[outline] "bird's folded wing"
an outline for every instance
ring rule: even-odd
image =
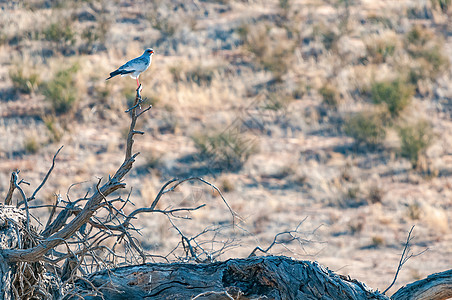
[[[146,64],[146,59],[141,57],[140,57],[133,59],[128,62],[119,68],[119,70],[124,71],[132,71],[139,70],[144,68]]]

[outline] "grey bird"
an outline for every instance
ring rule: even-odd
[[[121,66],[116,70],[110,73],[110,77],[105,80],[108,80],[118,75],[124,76],[128,75],[133,78],[137,80],[137,86],[139,87],[140,83],[138,78],[140,74],[146,70],[151,64],[152,60],[152,55],[154,54],[154,50],[151,48],[147,48],[141,56],[133,59]]]

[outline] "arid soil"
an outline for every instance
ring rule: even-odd
[[[20,177],[31,184],[22,186],[27,191],[35,190],[50,166],[54,153],[64,145],[49,181],[37,196],[36,204],[52,204],[59,193],[66,199],[77,199],[94,187],[100,177],[108,178],[122,162],[129,116],[125,113],[137,84],[129,77],[116,77],[106,82],[109,73],[150,46],[156,51],[151,67],[140,76],[144,95],[153,105],[152,111],[141,119],[139,127],[146,134],[136,137],[135,150],[140,152],[135,167],[126,179],[127,187],[121,194],[140,206],[150,205],[162,185],[173,177],[201,176],[218,187],[231,207],[240,217],[232,226],[232,217],[216,191],[198,182],[188,182],[164,198],[159,205],[163,208],[196,206],[205,203],[206,207],[173,221],[188,236],[194,236],[206,228],[215,230],[199,237],[199,241],[217,241],[203,244],[203,248],[217,259],[248,256],[256,246],[267,248],[279,232],[290,231],[297,239],[290,242],[288,233],[280,237],[268,253],[318,261],[334,271],[360,280],[375,289],[384,290],[392,280],[410,228],[415,225],[411,248],[412,255],[429,249],[405,264],[390,294],[403,285],[452,266],[451,193],[452,155],[452,8],[440,0],[372,1],[361,0],[215,1],[135,1],[123,0],[54,1],[0,1],[0,195],[6,195],[11,171],[20,169]],[[142,230],[139,239],[149,253],[163,255],[169,254],[181,238],[164,215],[141,215],[134,225]],[[393,83],[380,102],[377,98],[379,83]],[[34,210],[45,225],[48,208]],[[415,154],[405,151],[406,140],[410,141]],[[364,115],[362,123],[352,123],[353,116]],[[183,254],[176,251],[167,257],[173,261]],[[396,106],[386,101],[395,93]]]

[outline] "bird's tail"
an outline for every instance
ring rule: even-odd
[[[120,72],[122,71],[116,70],[110,73],[110,77],[109,77],[105,80],[108,80],[122,73]]]

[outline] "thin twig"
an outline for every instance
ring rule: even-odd
[[[26,226],[28,233],[30,230],[30,215],[29,211],[27,198],[24,191],[23,190],[20,186],[20,181],[18,184],[17,181],[17,175],[14,179],[14,184],[16,189],[19,190],[20,193],[23,199],[23,202],[25,203],[26,217],[27,215]],[[19,205],[18,203],[17,208]]]
[[[284,243],[289,243],[295,240],[299,241],[302,239],[299,237],[293,235],[297,233],[300,233],[299,228],[304,222],[307,218],[306,216],[297,226],[294,230],[286,231],[277,233],[274,237],[274,238],[271,244],[265,249],[262,248],[258,246],[253,249],[253,250],[248,257],[252,257],[257,255],[254,252],[259,251],[266,254],[271,250],[273,246],[280,244],[284,246]],[[279,241],[278,238],[282,235],[288,234],[291,237],[283,241]]]
[[[398,275],[401,270],[403,266],[410,258],[418,256],[422,254],[428,250],[428,248],[427,248],[420,252],[416,254],[411,253],[411,246],[410,242],[415,237],[411,237],[411,235],[415,226],[416,225],[413,225],[410,230],[408,234],[400,260],[393,280],[391,284],[383,291],[383,295],[394,285],[397,279]]]
[[[38,192],[44,185],[45,184],[54,168],[56,158],[59,153],[64,146],[61,146],[54,155],[53,157],[52,164],[50,168],[46,174],[40,185],[36,188],[32,195],[32,196],[25,200],[29,201],[27,202],[34,200],[36,195]],[[23,204],[22,202],[18,204],[18,207],[22,205]]]
[[[59,203],[61,200],[61,195],[59,194],[55,194],[55,203],[52,207],[52,209],[49,217],[48,218],[46,225],[44,229],[44,230],[48,228],[52,220],[57,208]]]
[[[233,224],[234,222],[236,217],[239,217],[232,209],[224,197],[221,191],[216,186],[200,177],[189,177],[184,179],[178,180],[180,179],[175,178],[167,182],[161,189],[156,198],[153,202],[150,208],[154,208],[157,204],[161,197],[162,196],[167,193],[170,192],[174,191],[178,186],[187,181],[195,181],[193,180],[199,181],[211,187],[216,191],[217,191],[225,205],[226,205],[231,214],[233,218]],[[166,189],[170,184],[176,182],[174,185],[167,189]]]
[[[150,105],[145,109],[141,111],[141,112],[137,114],[137,117],[141,116],[142,114],[146,112],[152,108],[152,105]]]
[[[167,186],[168,186],[172,183],[178,180],[177,178],[173,178],[164,184],[157,195],[150,207],[152,209],[154,209],[158,203],[158,202],[164,193],[165,190]]]

